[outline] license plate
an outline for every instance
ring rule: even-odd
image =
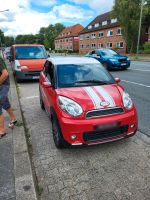
[[[95,125],[95,129],[97,130],[101,130],[108,129],[116,128],[119,124],[118,122],[114,122],[114,123],[109,124]]]
[[[125,66],[127,64],[125,63],[121,63],[121,66]]]
[[[32,79],[39,79],[39,76],[33,76]]]

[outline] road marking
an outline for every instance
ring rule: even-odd
[[[138,83],[129,81],[123,80],[121,81],[125,82],[130,83],[141,86],[145,87],[150,88],[150,86]]]
[[[150,72],[150,70],[146,70],[134,69],[130,69],[136,71],[137,71]]]
[[[22,97],[21,99],[30,99],[39,98],[39,96],[30,96],[26,97]]]

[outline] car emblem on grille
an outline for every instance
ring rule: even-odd
[[[103,101],[99,104],[104,107],[107,107],[111,104],[109,102]]]

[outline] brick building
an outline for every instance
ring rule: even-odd
[[[78,24],[76,24],[76,25],[64,28],[62,32],[60,33],[58,37],[55,38],[55,50],[64,50],[79,51],[79,35],[78,37],[79,32],[80,32],[85,28],[82,25]]]
[[[108,12],[98,16],[87,26],[79,33],[80,38],[79,45],[79,49],[80,53],[86,53],[93,49],[100,48],[110,48],[117,49],[118,52],[125,53],[126,51],[126,43],[123,38],[122,33],[122,31],[116,18],[115,19],[111,18],[110,13],[112,12]]]

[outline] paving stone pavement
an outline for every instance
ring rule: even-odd
[[[51,130],[51,126],[50,121],[46,113],[40,108],[38,94],[38,83],[31,83],[26,84],[19,84],[22,110],[31,139],[33,154],[33,161],[37,178],[38,180],[41,191],[43,190],[40,200],[150,200],[150,145],[148,137],[146,142],[140,137],[141,133],[138,132],[137,135],[129,139],[125,140],[88,147],[72,148],[58,150],[54,145]],[[30,96],[32,98],[26,98]]]
[[[13,147],[12,130],[8,128],[7,129],[7,134],[4,138],[0,139],[0,200],[15,200],[15,188],[14,171],[14,160]],[[9,118],[6,113],[7,112],[4,112],[5,118],[5,125],[7,128],[7,124],[9,123]]]

